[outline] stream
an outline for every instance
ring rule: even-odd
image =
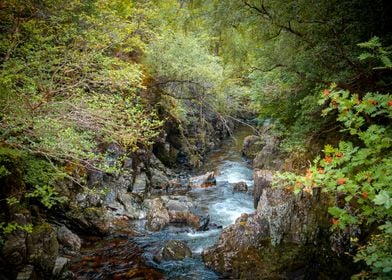
[[[200,189],[193,189],[187,193],[196,206],[195,213],[203,217],[210,216],[210,223],[218,226],[206,231],[193,231],[188,227],[170,226],[159,232],[149,232],[144,229],[145,220],[133,221],[132,226],[136,233],[131,238],[120,234],[101,240],[90,239],[84,246],[81,259],[70,268],[79,279],[185,279],[189,280],[210,279],[219,279],[219,275],[205,266],[201,254],[203,250],[216,242],[222,229],[234,223],[241,214],[254,212],[252,193],[253,187],[252,177],[253,173],[249,165],[241,155],[242,142],[245,137],[253,133],[248,127],[239,127],[235,132],[232,138],[228,138],[221,143],[220,147],[209,154],[203,167],[193,171],[191,175],[203,174],[208,171],[215,171],[216,177],[216,186]],[[180,240],[185,242],[192,251],[193,256],[180,261],[165,261],[158,263],[153,260],[154,255],[170,240]],[[246,182],[249,188],[247,193],[233,193],[233,185],[241,181]]]

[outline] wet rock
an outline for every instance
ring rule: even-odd
[[[325,224],[326,208],[316,191],[313,197],[306,194],[295,196],[290,192],[284,189],[270,187],[269,171],[262,176],[263,180],[255,181],[255,188],[261,191],[257,209],[255,214],[244,214],[232,225],[223,230],[216,245],[206,249],[202,254],[206,265],[228,277],[236,279],[287,279],[290,273],[296,273],[297,269],[305,270],[311,262],[311,253],[318,249],[314,244],[320,227],[329,227]],[[263,185],[258,185],[261,181]]]
[[[189,197],[185,196],[161,196],[161,198],[165,204],[166,208],[170,211],[184,211],[182,212],[191,211],[194,207],[194,205],[192,201]]]
[[[70,260],[68,258],[62,257],[57,257],[53,268],[52,275],[56,278],[57,278],[62,275],[64,271],[67,267],[68,264]]]
[[[258,203],[263,190],[268,188],[272,186],[271,185],[273,177],[273,171],[269,170],[263,170],[255,169],[253,174],[254,182],[254,189],[253,193],[254,201],[254,207],[257,208]]]
[[[70,250],[75,252],[79,252],[81,247],[81,239],[75,234],[71,231],[65,226],[63,225],[58,229],[57,236],[58,241],[65,247]]]
[[[119,215],[128,216],[126,217],[133,219],[137,219],[144,218],[146,214],[145,213],[142,206],[142,201],[140,197],[135,194],[130,194],[124,191],[117,191],[116,196],[116,201],[121,204],[123,211],[119,211],[121,212],[117,214]]]
[[[198,228],[200,225],[200,218],[196,215],[186,211],[168,211],[169,215],[169,219],[170,223],[183,224],[188,225],[192,227]]]
[[[189,180],[189,185],[193,188],[204,188],[216,185],[216,181],[214,172],[207,172],[206,174],[194,177],[191,177]]]
[[[208,215],[204,218],[202,218],[200,224],[201,224],[197,230],[200,231],[205,231],[209,230],[210,220],[210,216]]]
[[[246,192],[248,191],[248,187],[246,183],[242,181],[237,183],[236,183],[233,188],[233,192]]]
[[[44,275],[51,275],[59,250],[59,244],[57,240],[57,234],[55,229],[51,225],[47,223],[43,223],[34,227],[33,232],[28,236],[27,241],[28,256],[27,258],[29,263],[33,264],[36,268],[43,272]]]
[[[169,224],[170,220],[170,217],[168,211],[164,205],[163,201],[159,198],[154,198],[156,199],[149,199],[144,202],[148,211],[147,216],[146,229],[150,230],[151,231],[158,231],[162,229]]]
[[[261,151],[265,144],[265,141],[259,136],[254,135],[250,135],[245,138],[243,142],[243,146],[242,151],[243,155],[251,159],[255,158],[256,155]]]
[[[37,278],[34,270],[34,266],[30,265],[26,265],[20,272],[19,271],[16,277],[16,280],[36,280]]]
[[[159,254],[154,257],[154,260],[158,262],[176,260],[174,261],[182,260],[187,257],[192,257],[192,253],[188,246],[183,242],[182,241],[174,240],[170,240],[164,247],[160,252]]]

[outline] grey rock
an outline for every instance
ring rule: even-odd
[[[165,190],[166,189],[170,186],[170,182],[168,178],[164,173],[164,172],[157,169],[154,169],[150,172],[152,173],[151,182],[151,187],[155,189],[161,189]]]
[[[167,243],[159,253],[158,255],[153,258],[158,262],[176,260],[174,261],[182,260],[187,257],[192,257],[192,253],[188,246],[183,242],[181,241],[175,240],[171,240],[167,242]]]
[[[249,135],[251,136],[248,136],[244,139],[243,144],[242,151],[243,155],[251,159],[253,159],[262,149],[265,145],[265,141],[259,136],[253,135]]]
[[[253,174],[254,182],[254,188],[253,192],[254,202],[254,207],[257,208],[258,203],[263,190],[264,190],[271,187],[271,185],[273,177],[273,171],[269,170],[263,170],[255,169]]]
[[[170,219],[168,211],[164,205],[163,201],[159,198],[154,198],[156,199],[151,199],[145,200],[145,204],[147,209],[148,209],[147,216],[146,229],[150,230],[151,231],[158,231],[162,229],[168,225],[170,221]]]
[[[212,171],[213,172],[208,172],[205,174],[199,176],[191,177],[189,180],[189,185],[193,188],[204,188],[216,185],[216,181],[214,172]]]
[[[232,225],[223,230],[216,245],[203,251],[203,257],[206,264],[224,275],[229,275],[233,278],[254,279],[282,279],[287,279],[286,274],[299,265],[304,267],[310,262],[308,254],[304,253],[309,250],[307,246],[315,241],[320,227],[323,223],[327,207],[322,203],[316,189],[314,191],[315,195],[311,196],[305,193],[296,196],[290,191],[279,188],[272,188],[270,185],[272,173],[268,170],[255,171],[260,180],[255,180],[255,190],[260,193],[256,214],[244,214]]]
[[[57,240],[57,232],[51,225],[47,223],[43,223],[34,227],[33,232],[28,236],[27,240],[28,258],[28,262],[34,265],[38,269],[42,271],[47,275],[50,275],[53,269],[59,250],[59,244]]]
[[[54,277],[58,277],[62,275],[62,274],[66,268],[70,260],[68,258],[62,257],[57,257],[53,268],[52,274]]]
[[[81,247],[81,239],[75,234],[65,226],[63,225],[58,229],[57,236],[59,242],[65,247],[70,250],[75,252],[79,252]]]
[[[22,270],[18,272],[16,279],[17,280],[35,280],[37,279],[36,276],[34,269],[34,266],[30,265],[26,265]]]
[[[147,176],[144,172],[139,174],[135,177],[135,180],[133,184],[133,190],[131,190],[135,193],[144,193],[148,184],[148,180]]]
[[[237,183],[236,183],[233,188],[233,191],[236,192],[246,192],[248,191],[248,187],[246,183],[242,181]]]

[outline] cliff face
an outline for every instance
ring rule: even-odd
[[[217,244],[205,250],[203,254],[206,265],[214,269],[227,277],[231,277],[235,279],[311,279],[322,275],[332,279],[335,273],[332,267],[324,267],[327,259],[333,255],[325,244],[324,234],[329,230],[326,197],[319,192],[312,196],[306,193],[302,193],[296,196],[291,192],[284,189],[271,187],[272,172],[265,170],[255,170],[254,174],[255,180],[255,201],[258,201],[256,213],[249,215],[243,214],[234,224],[224,229]]]

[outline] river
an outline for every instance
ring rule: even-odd
[[[83,248],[81,261],[73,265],[73,270],[79,279],[181,279],[186,280],[219,279],[219,275],[205,266],[201,256],[202,251],[216,242],[222,229],[234,223],[241,214],[254,212],[253,201],[251,194],[253,187],[252,170],[247,162],[241,155],[242,140],[253,132],[247,127],[240,127],[235,132],[232,138],[228,138],[221,143],[220,147],[209,154],[203,167],[193,171],[191,175],[198,175],[210,171],[215,171],[217,184],[209,188],[195,189],[187,193],[196,206],[195,212],[202,217],[210,216],[210,224],[215,224],[219,227],[206,231],[194,231],[186,227],[170,226],[159,232],[153,233],[144,230],[145,220],[132,222],[136,234],[132,237],[117,235],[101,240],[91,239]],[[154,255],[170,240],[180,240],[185,242],[192,251],[193,256],[180,261],[165,261],[157,264],[153,259]],[[248,193],[233,193],[233,185],[241,181],[246,182],[249,188]]]

